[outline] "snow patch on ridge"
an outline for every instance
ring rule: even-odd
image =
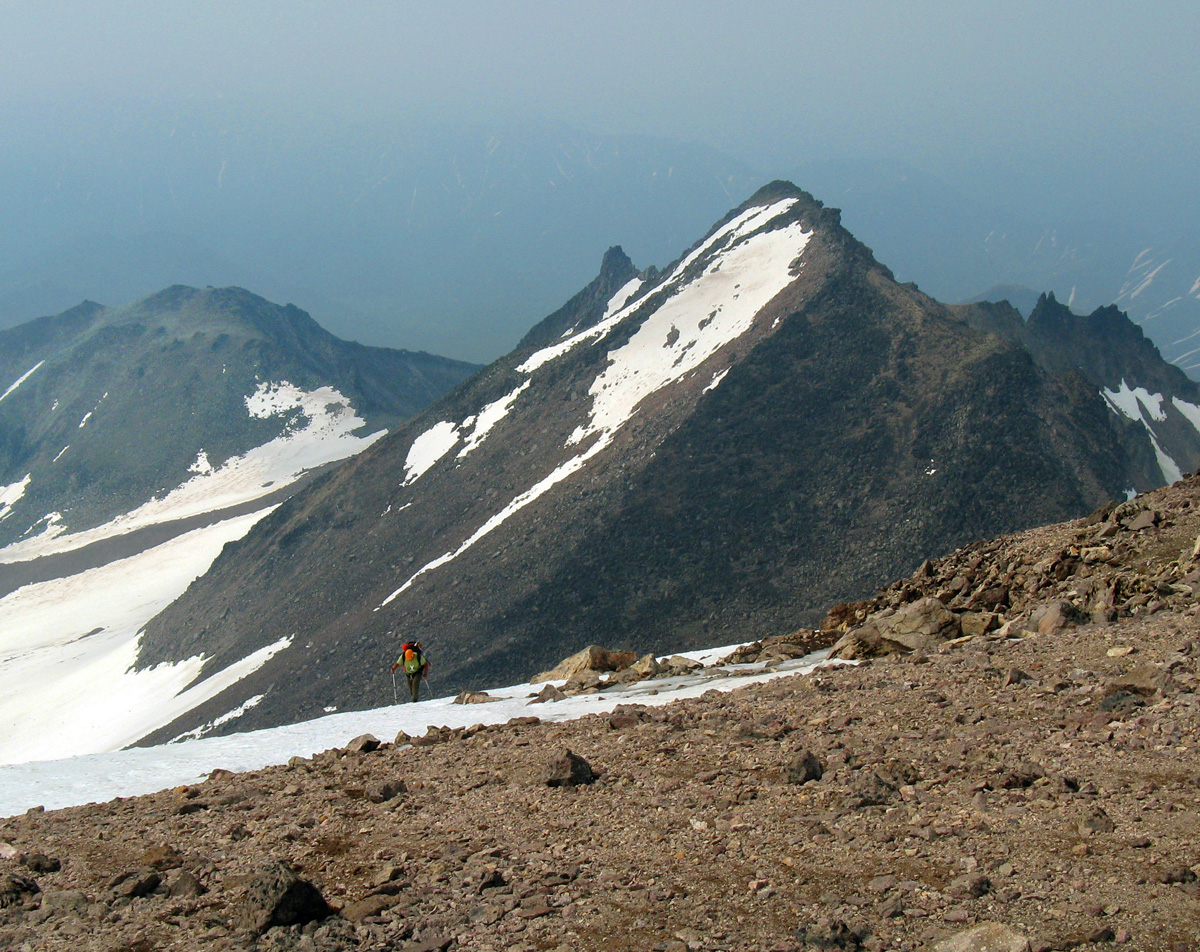
[[[157,497],[99,527],[64,535],[61,527],[49,525],[44,533],[0,549],[0,563],[18,562],[79,547],[148,526],[220,510],[258,499],[291,483],[311,469],[356,455],[387,433],[384,429],[363,437],[354,435],[364,424],[346,397],[330,386],[307,392],[286,382],[261,384],[255,393],[244,398],[249,415],[261,418],[287,413],[297,413],[282,435],[229,460],[211,472],[200,472],[161,498]]]
[[[31,474],[27,474],[21,481],[0,488],[0,520],[6,519],[12,512],[12,508],[23,496],[31,480]]]
[[[1177,397],[1172,397],[1172,403],[1176,408],[1192,425],[1200,434],[1200,406],[1184,401]]]
[[[507,415],[512,405],[520,394],[529,387],[531,381],[527,380],[505,396],[484,407],[476,416],[468,418],[463,424],[464,429],[469,425],[473,425],[473,429],[465,439],[465,444],[457,455],[459,459],[464,458],[481,444],[493,427]]]
[[[201,738],[213,730],[242,716],[248,711],[254,708],[264,699],[265,695],[260,694],[253,696],[234,709],[193,730],[185,732],[171,739],[169,743],[173,744],[188,740],[193,740]]]
[[[1163,408],[1164,395],[1151,393],[1144,388],[1130,388],[1123,377],[1120,387],[1117,391],[1102,389],[1101,394],[1113,411],[1143,425],[1149,435],[1163,479],[1169,484],[1179,481],[1182,477],[1182,472],[1176,462],[1163,448],[1147,416],[1158,423],[1166,420],[1166,414]]]
[[[419,478],[455,447],[458,441],[458,428],[455,424],[442,420],[416,438],[411,445],[405,461],[405,477],[401,485],[408,486]]]
[[[196,460],[189,467],[188,472],[204,475],[210,474],[214,471],[205,450],[201,449],[198,453]]]
[[[46,362],[42,360],[20,377],[3,392],[0,396],[0,403],[14,392],[34,373]]]
[[[1161,394],[1154,394],[1143,388],[1130,388],[1123,378],[1120,388],[1114,392],[1104,388],[1102,395],[1125,416],[1132,420],[1144,422],[1142,408],[1155,420],[1161,422],[1167,418],[1162,406],[1164,398]]]
[[[516,368],[519,372],[530,374],[545,364],[568,352],[586,340],[599,338],[628,313],[627,306],[644,283],[641,278],[634,278],[617,291],[609,301],[600,321],[586,330],[568,337],[569,331],[557,342],[534,353]]]
[[[529,489],[520,494],[501,510],[491,517],[455,550],[433,560],[419,569],[402,585],[388,596],[375,610],[383,608],[405,591],[421,576],[455,559],[482,538],[505,522],[513,515],[538,498],[555,485],[581,468],[589,460],[607,446],[611,438],[602,438],[586,451],[562,464]]]
[[[782,228],[754,234],[716,256],[699,277],[683,285],[643,322],[627,343],[610,353],[608,366],[596,378],[588,390],[593,400],[588,423],[577,428],[568,439],[569,445],[578,444],[592,434],[613,434],[631,418],[639,404],[647,397],[693,371],[717,351],[749,330],[757,314],[792,281],[791,264],[801,255],[811,235],[799,222]],[[757,215],[746,223],[747,230],[760,221]]]
[[[706,393],[715,389],[718,387],[728,373],[730,368],[726,368],[714,375],[711,381],[702,391]]]
[[[455,458],[462,459],[482,444],[490,432],[510,411],[517,398],[532,383],[527,379],[511,392],[487,405],[477,413],[468,417],[459,424],[443,421],[436,424],[417,437],[410,446],[405,462],[405,477],[401,485],[408,486],[417,480],[455,448],[461,436],[465,443]]]

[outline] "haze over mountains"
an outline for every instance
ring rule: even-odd
[[[503,120],[450,123],[395,117],[387,123],[345,120],[317,126],[310,116],[254,113],[231,104],[191,102],[181,107],[128,102],[115,107],[63,112],[70,140],[45,136],[42,112],[9,111],[3,117],[14,144],[0,159],[8,188],[0,198],[0,244],[0,327],[63,310],[86,298],[117,305],[174,284],[246,286],[271,299],[302,301],[329,330],[345,338],[486,362],[509,350],[528,329],[530,314],[547,313],[591,277],[596,259],[615,239],[642,265],[663,265],[732,204],[768,179],[753,165],[706,146],[655,137],[588,133],[562,123]],[[897,161],[857,159],[787,161],[776,166],[845,214],[848,227],[898,274],[945,302],[1054,292],[1081,312],[1115,302],[1144,328],[1166,356],[1194,374],[1200,364],[1200,253],[1196,230],[1110,196],[1080,216],[1012,191],[1003,203]]]

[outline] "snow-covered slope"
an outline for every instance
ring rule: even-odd
[[[613,710],[617,705],[631,703],[658,706],[714,690],[725,691],[809,671],[824,663],[825,652],[778,664],[719,664],[737,645],[685,653],[706,666],[689,674],[623,686],[598,694],[584,694],[530,706],[531,699],[545,687],[526,683],[488,690],[493,702],[459,705],[449,696],[349,713],[339,713],[284,727],[90,755],[0,766],[0,817],[13,815],[39,805],[51,809],[142,794],[203,780],[214,769],[248,771],[341,746],[365,732],[387,741],[402,731],[411,736],[423,735],[430,726],[456,728],[504,723],[514,717],[534,715],[545,721],[562,721]]]

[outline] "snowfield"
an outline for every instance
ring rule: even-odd
[[[685,676],[644,681],[618,690],[531,705],[530,700],[544,685],[521,684],[489,691],[495,702],[458,705],[448,697],[351,713],[340,713],[281,728],[68,758],[0,766],[0,816],[11,816],[38,805],[51,809],[153,792],[166,788],[200,782],[215,768],[242,772],[285,763],[293,756],[305,757],[344,744],[366,732],[388,742],[401,731],[415,737],[431,726],[459,727],[503,723],[513,717],[535,715],[545,721],[565,721],[593,713],[607,713],[623,702],[656,706],[700,695],[709,690],[727,691],[789,675],[807,673],[825,663],[826,651],[808,657],[770,667],[761,664],[709,667]],[[710,665],[738,646],[730,646],[682,654]]]
[[[16,563],[70,550],[146,527],[209,514],[214,521],[129,557],[68,576],[21,586],[0,599],[0,764],[110,751],[127,745],[213,697],[252,672],[290,644],[290,632],[280,632],[278,642],[197,683],[205,658],[197,657],[139,672],[133,671],[142,628],[210,567],[226,543],[240,538],[275,507],[263,502],[253,513],[222,519],[228,508],[256,501],[292,483],[309,470],[359,453],[387,431],[355,436],[364,423],[344,396],[330,386],[306,392],[286,382],[263,383],[244,399],[248,415],[260,418],[287,416],[283,434],[215,468],[201,448],[190,470],[194,475],[174,490],[96,528],[67,534],[57,512],[38,521],[41,533],[0,550],[0,563]],[[34,477],[0,488],[0,519],[7,517]],[[36,366],[9,388],[9,393],[36,370]]]
[[[248,668],[243,662],[190,688],[205,660],[199,657],[139,672],[130,670],[136,658],[140,630],[210,566],[225,543],[242,537],[270,509],[192,531],[137,555],[74,575],[21,587],[0,600],[0,764],[117,749],[132,742],[220,692],[268,660],[264,656]]]

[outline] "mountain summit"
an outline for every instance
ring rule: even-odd
[[[813,623],[834,602],[859,597],[902,570],[973,539],[1081,514],[1117,496],[1165,482],[1146,430],[1079,369],[1046,366],[1022,343],[972,326],[970,310],[948,308],[895,278],[840,223],[840,215],[788,182],[763,187],[665,270],[636,273],[623,254],[611,250],[596,281],[527,336],[520,349],[495,363],[400,430],[293,498],[222,554],[208,575],[146,628],[139,666],[202,656],[208,673],[286,638],[289,646],[236,686],[151,736],[158,740],[215,723],[224,731],[289,722],[334,707],[366,707],[392,696],[387,671],[399,639],[418,636],[430,650],[439,692],[519,679],[594,641],[658,652],[753,638]],[[1183,468],[1200,462],[1196,439],[1163,448]]]
[[[273,439],[306,431],[312,443],[331,439],[336,428],[347,439],[364,428],[372,432],[399,426],[474,371],[475,366],[424,354],[364,346],[335,338],[295,305],[279,306],[240,288],[197,289],[175,285],[128,306],[109,309],[88,301],[66,312],[0,332],[0,434],[0,547],[34,536],[91,529],[222,466]]]

